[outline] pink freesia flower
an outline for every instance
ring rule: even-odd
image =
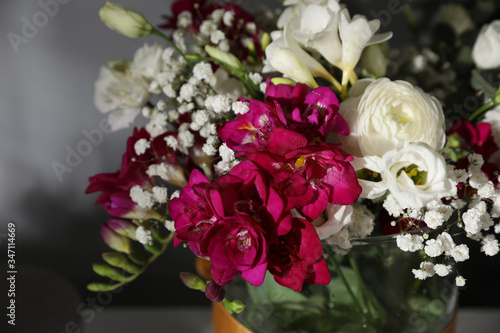
[[[269,270],[273,275],[276,282],[283,286],[288,287],[296,291],[301,291],[304,282],[325,285],[329,283],[331,279],[327,264],[323,256],[323,251],[321,242],[313,225],[304,219],[294,218],[292,228],[288,234],[274,238],[269,244]]]
[[[325,142],[329,133],[333,132],[345,135],[349,135],[349,128],[343,117],[338,113],[339,103],[337,97],[329,88],[319,87],[311,91],[307,85],[299,83],[294,86],[284,84],[274,85],[268,79],[265,101],[250,100],[250,112],[238,116],[238,119],[226,123],[219,130],[219,136],[232,150],[243,151],[251,149],[263,149],[267,147],[270,134],[276,128],[286,128],[298,132],[303,133],[309,142]]]
[[[288,202],[287,210],[295,208],[301,211],[303,215],[309,219],[314,220],[326,207],[328,203],[346,205],[355,203],[361,193],[361,189],[354,170],[349,162],[354,158],[332,144],[309,144],[306,138],[299,134],[285,129],[275,129],[270,136],[268,150],[255,150],[244,153],[245,157],[270,173],[273,180],[272,185],[276,187],[282,195],[286,197]]]
[[[294,86],[284,84],[274,85],[268,79],[268,86],[266,90],[265,100],[274,103],[277,113],[279,119],[285,119],[284,123],[288,129],[304,134],[310,142],[325,142],[328,135],[331,131],[342,135],[349,135],[349,130],[347,123],[344,119],[338,112],[339,106],[339,102],[337,97],[332,90],[326,87],[319,87],[310,91],[307,85],[299,83]]]

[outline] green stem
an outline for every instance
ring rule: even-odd
[[[166,249],[169,244],[173,239],[175,234],[175,232],[171,232],[167,238],[163,241],[160,250],[157,254],[155,254],[148,258],[146,262],[141,268],[138,272],[126,278],[122,282],[115,284],[111,286],[112,288],[111,290],[118,288],[133,281],[143,273],[151,263],[153,263]]]
[[[158,36],[164,40],[180,55],[185,59],[188,64],[188,65],[192,67],[191,61],[186,57],[185,53],[182,52],[172,40],[160,31],[155,29],[152,33],[153,35],[157,35]]]
[[[355,304],[358,309],[363,315],[367,313],[367,309],[363,307],[354,293],[350,286],[349,282],[344,275],[339,264],[333,255],[331,255],[329,259],[330,259],[333,264],[335,268],[336,273],[337,273],[346,287],[347,290],[353,300]]]
[[[493,101],[490,102],[482,106],[478,109],[470,116],[469,115],[468,121],[472,123],[474,120],[480,116],[485,112],[497,104]]]

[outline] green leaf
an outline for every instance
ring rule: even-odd
[[[123,276],[119,271],[114,268],[104,264],[93,264],[93,269],[96,274],[106,277],[116,281],[122,282],[126,281],[126,277]]]
[[[87,285],[87,289],[90,291],[95,292],[106,291],[110,291],[116,289],[117,286],[115,285],[110,285],[103,283],[91,283]]]
[[[105,262],[112,266],[120,268],[131,274],[135,274],[139,272],[140,268],[133,264],[129,263],[125,256],[117,252],[107,252],[102,254],[102,257]]]
[[[484,79],[480,72],[476,69],[475,68],[472,72],[471,85],[474,89],[483,91],[485,95],[486,99],[492,99],[495,95],[497,91],[497,89],[490,85],[488,81]]]

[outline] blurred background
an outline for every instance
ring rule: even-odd
[[[31,283],[41,282],[36,277],[42,270],[57,275],[73,286],[82,300],[93,295],[85,289],[86,284],[100,279],[91,269],[92,262],[99,262],[101,253],[107,250],[99,233],[100,225],[109,218],[102,208],[93,204],[97,196],[84,194],[90,176],[103,172],[113,172],[119,168],[127,137],[132,133],[131,129],[103,135],[102,141],[94,145],[88,155],[73,161],[72,166],[59,174],[53,169],[57,163],[67,165],[68,156],[86,137],[84,133],[100,128],[100,122],[105,118],[93,105],[93,87],[100,67],[109,60],[131,58],[135,50],[146,41],[155,42],[156,38],[132,40],[110,30],[99,20],[98,11],[104,4],[104,0],[57,0],[58,6],[49,8],[50,15],[42,15],[45,4],[55,1],[1,0],[0,5],[0,220],[1,265],[5,265],[5,246],[8,221],[16,224],[16,261],[26,267],[25,272],[20,267],[19,274]],[[194,258],[185,248],[169,249],[144,275],[113,298],[111,306],[160,306],[209,305],[204,295],[185,288],[178,279],[179,271],[194,271]],[[146,18],[155,25],[162,22],[161,14],[168,14],[172,0],[119,0],[122,5],[141,11]],[[496,299],[489,296],[491,291],[474,286],[474,273],[468,274],[468,286],[462,293],[462,305],[467,306],[498,306],[498,293]],[[387,8],[387,1],[359,0],[346,0],[351,13],[361,13],[371,18]],[[404,29],[404,14],[390,16],[381,31],[392,30],[395,34],[391,43],[404,43],[409,35]],[[478,274],[494,274],[498,280],[498,260],[488,259],[483,255],[474,257],[474,265],[482,267],[480,272],[475,266],[467,269]],[[430,23],[439,1],[413,1],[418,15],[426,24]],[[266,0],[256,1],[239,1],[243,7],[254,12]],[[20,37],[13,44],[12,32]],[[37,21],[38,27],[31,25]]]

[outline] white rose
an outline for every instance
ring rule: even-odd
[[[321,240],[325,239],[333,235],[338,233],[343,227],[351,223],[353,211],[353,207],[349,205],[337,205],[329,203],[323,214],[314,220],[313,223],[319,236]]]
[[[456,187],[454,182],[448,178],[446,164],[444,157],[426,144],[424,143],[417,143],[401,142],[395,150],[390,151],[383,155],[380,161],[381,179],[387,188],[400,204],[404,208],[413,208],[417,209],[423,207],[432,200],[455,195],[456,193]]]
[[[375,81],[366,79],[357,81],[355,85],[350,89],[350,98],[341,103],[339,111],[347,122],[351,131],[350,136],[338,136],[344,150],[355,156],[364,156],[368,155],[381,156],[386,152],[395,149],[399,142],[405,140],[411,142],[424,142],[434,149],[439,151],[443,148],[445,141],[445,121],[442,108],[437,99],[425,93],[419,88],[414,87],[406,81],[391,81],[385,77]]]
[[[496,20],[483,26],[477,38],[473,47],[472,54],[473,60],[477,67],[484,69],[492,69],[500,67],[500,20]]]
[[[123,72],[102,66],[100,70],[99,77],[95,82],[94,103],[97,109],[102,113],[109,113],[108,121],[113,131],[125,128],[130,126],[135,118],[149,99],[149,94],[146,82],[140,77],[132,75],[128,70]]]
[[[140,75],[152,81],[162,70],[163,63],[162,56],[164,49],[158,44],[154,44],[150,46],[147,42],[135,52],[133,60],[130,66],[130,70],[135,73]]]

